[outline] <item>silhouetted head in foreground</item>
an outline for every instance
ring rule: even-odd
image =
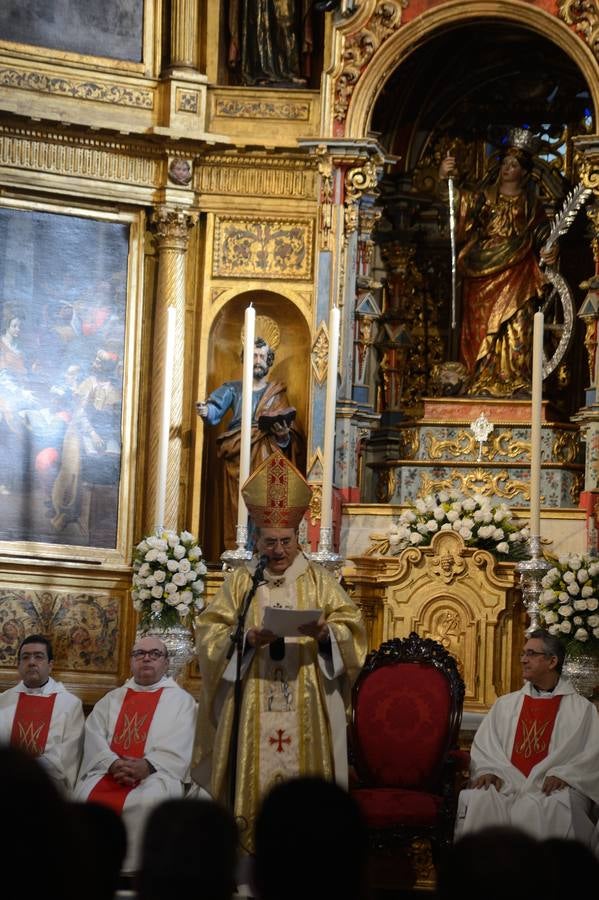
[[[367,868],[368,848],[366,827],[360,811],[350,795],[336,784],[319,778],[302,777],[278,784],[264,799],[256,821],[255,837],[254,886],[260,900],[306,900],[336,900],[363,900],[367,895]]]

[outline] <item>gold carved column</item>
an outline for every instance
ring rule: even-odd
[[[170,63],[172,67],[197,69],[198,45],[197,25],[198,11],[198,0],[171,0],[171,31],[170,52],[171,58]]]
[[[154,329],[149,446],[149,477],[147,483],[146,533],[158,523],[174,529],[179,527],[182,444],[185,329],[185,307],[186,255],[190,230],[197,222],[197,214],[184,209],[161,206],[155,209],[152,218],[158,255],[158,277]],[[166,367],[167,318],[169,307],[175,308],[175,359],[168,361],[172,368],[172,390],[170,398],[170,421],[164,523],[153,522],[158,479],[158,461],[160,430],[165,399],[164,390]]]

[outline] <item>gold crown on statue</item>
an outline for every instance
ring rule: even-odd
[[[277,349],[280,343],[280,330],[278,324],[270,317],[263,315],[257,315],[255,323],[255,338],[262,338],[273,351]],[[242,325],[241,336],[241,344],[244,345],[245,333],[245,327]]]
[[[541,139],[529,129],[522,127],[514,127],[509,130],[508,135],[508,147],[524,151],[532,155],[536,154],[540,147]]]
[[[311,490],[308,483],[299,471],[282,453],[275,451],[255,470],[242,487],[242,495],[252,519],[258,527],[273,528],[297,528],[311,500]]]

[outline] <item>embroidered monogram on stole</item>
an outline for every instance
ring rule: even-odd
[[[543,760],[547,755],[552,734],[562,696],[547,698],[535,698],[525,695],[516,730],[512,752],[511,761],[524,775],[528,776],[533,767]]]

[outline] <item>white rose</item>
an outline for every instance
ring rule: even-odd
[[[155,598],[156,599],[160,599],[163,595],[163,589],[160,585],[156,585],[152,588],[151,592],[151,596]]]
[[[189,610],[187,604],[183,603],[179,603],[176,608],[179,613],[182,614],[187,614]]]
[[[191,561],[195,561],[201,557],[201,548],[198,546],[192,546],[188,551],[187,556]]]
[[[193,599],[193,594],[191,590],[185,590],[180,593],[180,598],[181,602],[188,605],[192,603]]]
[[[410,543],[414,545],[416,545],[422,543],[423,539],[423,537],[420,533],[416,532],[412,532],[410,535]]]
[[[593,595],[593,588],[590,586],[585,584],[582,588],[581,593],[582,598],[587,598]]]
[[[414,504],[417,511],[422,514],[426,512],[427,510],[427,506],[425,502],[420,498],[418,498]]]
[[[466,517],[462,519],[462,526],[468,529],[471,530],[474,528],[474,523],[475,525],[473,518],[469,517]]]
[[[543,613],[544,622],[549,625],[558,621],[558,615],[553,611],[547,611]]]
[[[561,629],[559,625],[554,624],[549,626],[548,630],[550,634],[555,635],[553,636],[558,635],[561,631]]]
[[[500,523],[505,519],[508,514],[506,509],[500,507],[494,512],[493,519],[496,523]]]
[[[565,602],[569,602],[570,598],[569,594],[566,592],[562,591],[558,593],[558,598],[560,602],[561,603]]]
[[[155,548],[159,545],[160,541],[160,539],[156,536],[150,536],[146,538],[146,540],[147,545],[151,548]]]
[[[173,559],[169,559],[167,563],[167,569],[171,572],[175,572],[179,571],[179,563],[178,561]]]
[[[416,520],[416,516],[412,510],[407,510],[400,516],[400,520],[406,524],[413,524]]]
[[[578,628],[574,634],[574,640],[583,642],[588,640],[589,636],[587,631],[583,628]]]
[[[574,617],[572,621],[574,625],[578,626],[582,625],[584,620],[581,616],[574,616]]]
[[[542,592],[540,598],[541,601],[547,604],[553,602],[555,598],[555,591],[548,589],[543,591]]]
[[[457,511],[453,510],[449,510],[446,515],[447,515],[447,520],[451,523],[453,523],[459,519],[459,514]]]
[[[573,596],[577,596],[580,592],[580,588],[578,584],[574,583],[570,583],[572,584],[569,584],[567,590],[569,594]]]
[[[433,520],[430,520],[427,524],[427,530],[430,532],[435,532],[437,531],[439,527],[437,521]]]
[[[483,520],[484,516],[484,512],[481,510],[475,510],[472,517],[476,523],[481,523]]]
[[[503,529],[499,528],[495,528],[492,536],[494,541],[502,541],[505,537],[505,533]]]
[[[191,588],[194,593],[201,593],[204,589],[204,582],[200,580],[199,580],[192,583]]]
[[[421,535],[425,535],[428,534],[428,530],[427,523],[419,523],[417,526],[417,530]]]
[[[143,607],[143,605],[142,601],[138,599],[134,599],[133,602],[133,606],[136,611],[141,611]]]
[[[159,551],[156,558],[156,561],[162,565],[166,564],[168,559],[166,552],[162,551]]]
[[[185,574],[178,572],[173,575],[172,580],[176,586],[180,587],[186,585],[187,581]]]
[[[160,600],[156,600],[152,602],[151,607],[152,611],[157,614],[161,613],[164,605]]]
[[[596,597],[591,597],[587,599],[587,608],[589,611],[593,611],[597,609],[599,605],[599,601]]]
[[[180,538],[175,532],[170,532],[167,537],[168,547],[174,548],[180,545]]]
[[[182,559],[179,563],[179,571],[185,573],[189,572],[191,569],[191,564],[188,559]]]
[[[572,625],[571,624],[568,620],[563,620],[560,624],[559,628],[562,633],[568,634],[570,633],[572,629]]]
[[[467,512],[471,512],[475,509],[477,504],[473,498],[466,498],[462,503],[463,509]]]
[[[148,562],[152,562],[156,560],[158,556],[158,550],[154,549],[150,549],[146,554],[144,559]]]
[[[483,522],[486,524],[491,524],[493,521],[493,515],[491,511],[489,510],[485,510],[483,517]]]
[[[442,522],[445,518],[445,511],[442,507],[438,507],[434,510],[433,514],[434,518],[437,522]]]
[[[587,604],[585,600],[577,600],[573,602],[573,606],[576,611],[583,611],[587,609]]]
[[[138,591],[138,596],[140,600],[145,600],[150,598],[151,594],[149,590],[145,589]]]
[[[592,615],[587,618],[588,625],[592,628],[594,628],[599,626],[599,615]]]
[[[165,581],[166,577],[166,573],[162,570],[157,570],[154,575],[154,579],[156,583],[162,583]]]
[[[580,584],[583,584],[589,580],[589,574],[587,570],[583,568],[578,570],[576,578]]]
[[[139,575],[143,577],[146,577],[151,572],[151,568],[148,564],[147,562],[143,562],[139,569]]]
[[[196,572],[192,570],[184,574],[186,574],[186,579],[188,583],[195,581],[198,577]]]
[[[599,572],[599,564],[595,563],[591,563],[588,567],[588,569],[590,577],[595,577]]]
[[[466,541],[470,540],[472,537],[472,531],[468,528],[467,528],[463,526],[459,529],[459,533],[462,538]]]
[[[180,544],[179,544],[173,548],[173,553],[176,559],[179,560],[183,558],[186,554],[185,548]]]
[[[452,531],[453,529],[452,524],[448,522],[446,522],[441,526],[440,531]]]
[[[595,627],[594,629],[593,627],[593,634],[595,638],[599,638],[599,627]]]
[[[197,598],[196,598],[194,602],[194,606],[196,610],[200,610],[204,609],[205,603],[203,599],[199,597]]]
[[[566,584],[570,584],[574,581],[576,577],[574,573],[570,571],[568,571],[563,574],[563,580]]]
[[[576,571],[581,568],[582,563],[580,557],[577,555],[575,555],[570,558],[569,565],[572,570]]]
[[[145,554],[149,548],[149,545],[145,539],[136,545],[136,550],[140,553]]]
[[[506,542],[501,542],[497,545],[496,550],[499,553],[509,554],[509,544]]]
[[[559,607],[559,614],[564,617],[568,617],[572,615],[574,611],[572,606],[568,605],[564,605]]]
[[[195,540],[194,535],[189,532],[184,530],[183,532],[182,530],[180,537],[182,542],[189,543],[193,542]]]
[[[166,594],[172,594],[177,592],[177,587],[175,583],[169,582],[165,587],[164,589]]]
[[[478,533],[481,538],[485,540],[491,537],[494,531],[494,526],[488,525],[484,525],[480,527]]]
[[[156,579],[154,575],[148,577],[145,581],[145,585],[146,587],[151,589],[152,588],[157,584]]]
[[[168,605],[175,607],[179,604],[179,596],[178,592],[176,593],[172,593],[165,597],[165,600]]]

